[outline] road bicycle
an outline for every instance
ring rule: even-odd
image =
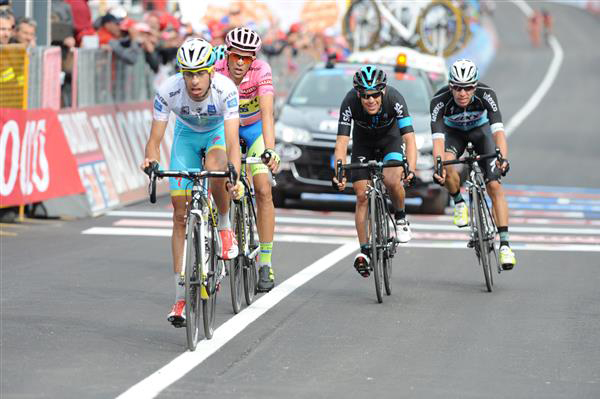
[[[424,1],[398,1],[394,2],[379,0],[353,0],[343,19],[343,33],[353,51],[368,50],[389,45],[399,45],[413,47],[419,47],[424,53],[447,56],[456,51],[456,47],[465,28],[460,9],[454,6],[452,2],[447,0],[436,0],[428,3]]]
[[[244,187],[244,195],[239,199],[234,201],[232,216],[232,223],[236,235],[239,248],[238,256],[232,262],[229,274],[231,291],[232,308],[237,315],[241,309],[242,284],[246,305],[251,305],[257,292],[258,271],[257,266],[257,257],[260,250],[257,234],[256,202],[253,187],[250,182],[247,171],[247,165],[268,163],[270,159],[270,153],[265,153],[260,157],[247,157],[247,145],[244,139],[240,139],[241,155],[242,153],[240,179]]]
[[[370,180],[367,186],[368,209],[366,225],[366,230],[369,238],[370,261],[369,266],[374,276],[377,300],[379,304],[383,302],[383,286],[387,296],[391,295],[392,289],[391,279],[392,273],[392,260],[395,254],[398,243],[394,218],[391,210],[389,194],[383,182],[383,168],[403,166],[405,179],[410,173],[407,161],[391,161],[384,164],[380,161],[359,159],[360,162],[344,164],[338,159],[336,167],[336,177],[338,181],[342,181],[345,170],[369,169]],[[391,223],[395,228],[390,228]]]
[[[469,142],[466,150],[468,155],[461,159],[442,161],[440,156],[436,157],[436,174],[442,177],[442,167],[446,165],[461,164],[467,164],[468,172],[465,182],[469,200],[469,218],[470,240],[468,244],[468,248],[474,248],[477,258],[483,269],[486,287],[488,292],[492,292],[494,283],[492,269],[495,264],[498,273],[501,273],[502,269],[498,259],[498,255],[495,243],[497,231],[496,225],[486,199],[486,187],[483,173],[478,161],[491,160],[495,164],[497,159],[500,164],[504,163],[499,148],[493,153],[482,155],[476,154],[473,144]]]
[[[186,202],[187,214],[183,262],[181,273],[185,288],[185,311],[186,319],[185,323],[188,347],[191,351],[195,350],[198,340],[200,327],[201,313],[205,337],[209,339],[213,338],[217,294],[222,280],[226,274],[224,262],[218,258],[218,252],[217,210],[213,203],[208,186],[208,178],[228,178],[233,185],[237,178],[237,174],[231,163],[228,164],[228,171],[209,171],[197,169],[181,170],[159,170],[158,163],[154,163],[144,171],[150,176],[149,193],[151,203],[156,203],[156,179],[167,177],[181,178],[190,180],[192,187],[190,200]]]

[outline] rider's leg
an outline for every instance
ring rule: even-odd
[[[366,224],[368,208],[368,198],[366,193],[368,180],[359,180],[352,183],[356,196],[355,219],[355,224],[359,243],[362,247],[368,243],[368,234],[366,230]]]
[[[172,249],[172,268],[174,273],[175,295],[175,302],[167,319],[177,327],[182,327],[185,320],[185,316],[183,311],[185,295],[185,289],[181,277],[187,215],[186,203],[189,199],[191,194],[191,183],[187,180],[170,178],[171,201],[174,209],[173,216],[173,225],[171,245]],[[201,159],[199,154],[204,143],[197,138],[198,133],[191,131],[181,123],[176,123],[174,141],[172,146],[169,170],[185,170],[195,168],[201,168]]]
[[[353,181],[353,186],[356,196],[355,221],[356,229],[360,247],[360,253],[356,255],[354,262],[354,268],[364,277],[368,277],[370,274],[369,267],[370,257],[370,253],[368,245],[368,234],[366,226],[368,207],[368,198],[366,192],[368,180],[361,178],[361,180]]]
[[[271,261],[273,245],[273,239],[275,223],[275,210],[272,198],[272,193],[271,178],[268,167],[263,164],[251,164],[250,168],[253,178],[257,209],[257,226],[259,238],[260,251],[258,263],[259,265],[259,276],[258,289],[261,291],[268,291],[274,287],[274,272]],[[265,149],[264,142],[262,135],[262,122],[259,121],[251,125],[240,128],[240,135],[248,144],[248,155],[252,157],[258,157],[262,155]]]
[[[227,260],[232,259],[238,255],[238,245],[234,234],[232,230],[229,216],[230,196],[226,189],[227,179],[221,178],[213,178],[209,180],[211,192],[217,207],[219,216],[217,229],[219,233],[219,238],[221,245],[221,253],[218,255],[223,259]],[[219,127],[209,134],[211,143],[206,150],[205,161],[205,169],[211,171],[223,171],[227,170],[227,156],[225,151],[224,132],[223,127]]]
[[[396,237],[399,242],[406,243],[411,240],[411,232],[409,223],[406,217],[405,204],[405,195],[406,195],[402,180],[403,174],[403,167],[394,167],[392,168],[385,168],[383,172],[384,176],[384,182],[390,194],[395,210],[395,214],[394,216],[396,228]]]

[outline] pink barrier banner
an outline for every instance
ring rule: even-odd
[[[152,120],[151,103],[143,103],[111,105],[61,111],[58,116],[72,151],[76,159],[80,177],[85,188],[92,212],[97,213],[116,206],[147,199],[148,178],[139,168],[144,156],[145,147],[149,134]],[[169,160],[172,140],[172,128],[166,132],[161,148],[161,160]],[[167,181],[160,183],[159,192],[163,193],[168,191]]]
[[[55,112],[48,110],[32,110],[28,111],[2,108],[0,112],[0,206],[7,206],[21,205],[84,192],[84,189],[77,173],[76,162],[70,150]]]
[[[41,108],[48,108],[56,110],[60,109],[61,101],[61,62],[61,49],[58,47],[53,47],[44,51],[43,58],[42,101]]]

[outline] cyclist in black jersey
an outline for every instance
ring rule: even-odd
[[[404,98],[395,88],[388,86],[385,71],[368,64],[355,73],[353,84],[354,88],[347,93],[341,105],[334,159],[345,164],[351,129],[353,137],[351,162],[358,162],[361,156],[365,161],[376,159],[385,162],[394,161],[402,161],[407,158],[410,170],[415,170],[417,153],[415,136],[411,118]],[[367,243],[366,221],[368,208],[366,192],[369,175],[367,170],[352,171],[351,179],[357,198],[356,204],[355,223],[361,251],[355,258],[354,266],[362,276],[368,277],[370,256]],[[391,167],[384,169],[384,182],[391,196],[395,210],[396,228],[398,241],[405,243],[411,239],[410,227],[407,220],[404,203],[405,195],[402,179],[404,171],[402,167]],[[345,189],[346,177],[340,183],[334,175],[333,183],[341,192]],[[406,177],[405,184],[415,178],[412,172]],[[406,149],[406,156],[403,148],[403,141]],[[352,120],[355,124],[352,130]]]
[[[500,176],[508,172],[509,164],[507,158],[508,148],[497,98],[493,89],[479,81],[479,74],[476,66],[471,60],[458,60],[450,67],[449,84],[438,91],[431,101],[431,126],[433,138],[433,157],[441,156],[444,161],[459,158],[466,148],[468,141],[472,142],[478,154],[493,153],[498,146],[504,159],[502,165],[496,159],[479,162],[485,176],[487,190],[493,204],[494,215],[500,237],[499,259],[504,270],[511,270],[517,262],[509,244],[508,221],[508,208],[503,189],[500,183]],[[444,167],[441,177],[434,173],[434,179],[447,188],[455,203],[454,222],[460,228],[468,225],[468,209],[460,192],[460,176],[452,164]]]

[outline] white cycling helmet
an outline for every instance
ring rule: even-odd
[[[453,63],[450,69],[449,78],[449,83],[456,85],[461,86],[475,85],[479,79],[479,75],[478,70],[475,64],[470,60],[465,59],[461,59]]]
[[[261,46],[261,40],[258,34],[252,30],[244,27],[241,27],[230,30],[227,34],[225,40],[228,49],[234,48],[243,51],[247,51],[256,53],[260,50]]]
[[[181,70],[196,70],[212,66],[215,62],[215,56],[212,45],[205,40],[198,38],[193,38],[185,41],[178,50],[177,55],[177,61]]]

